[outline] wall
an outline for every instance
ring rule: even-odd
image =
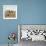
[[[17,25],[20,24],[46,24],[46,0],[0,0],[0,44],[4,43],[2,44],[7,43],[8,43],[8,41],[7,37],[10,31],[11,33],[11,31],[14,32],[12,31],[16,32],[17,35],[18,30],[17,29]],[[18,17],[17,20],[3,20],[2,16],[3,18],[3,13],[2,15],[3,11],[3,6],[1,5],[10,4],[15,5],[16,3],[18,7],[17,10],[18,11],[17,14]],[[17,44],[17,39],[16,42]]]
[[[23,4],[22,9],[22,13],[21,20],[21,24],[46,24],[46,0],[23,0],[22,3]]]
[[[8,34],[11,32],[16,32],[16,36],[18,34],[17,31],[18,33],[17,29],[17,25],[19,21],[18,18],[19,20],[19,15],[17,20],[4,20],[3,17],[3,5],[11,4],[12,5],[16,5],[17,3],[17,1],[15,0],[0,0],[0,44],[6,44],[10,41],[8,39]],[[18,43],[18,39],[17,41],[18,37],[15,42]]]

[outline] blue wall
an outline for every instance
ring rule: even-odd
[[[46,0],[23,0],[22,3],[23,7],[22,5],[22,11],[21,20],[21,24],[46,24]]]
[[[0,44],[3,43],[8,43],[8,41],[7,37],[10,31],[11,32],[16,32],[17,35],[18,30],[17,29],[17,25],[20,24],[46,24],[46,0],[0,0]],[[18,7],[17,10],[17,18],[18,16],[17,20],[3,20],[3,5],[6,5],[7,4],[11,5],[10,4],[12,5],[16,5],[16,3]],[[18,38],[16,40],[16,44],[18,41],[17,40]]]
[[[0,0],[0,44],[5,44],[6,42],[6,45],[9,41],[8,38],[8,34],[11,32],[16,32],[16,36],[18,34],[17,31],[18,33],[17,27],[18,22],[19,24],[19,15],[17,20],[4,20],[3,17],[3,5],[8,5],[6,4],[12,5],[16,5],[17,3],[17,1],[15,0]],[[17,43],[18,42],[17,39],[18,39],[17,37],[15,42]]]

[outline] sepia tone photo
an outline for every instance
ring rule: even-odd
[[[4,5],[3,8],[3,19],[17,19],[17,5]]]

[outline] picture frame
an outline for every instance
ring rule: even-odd
[[[3,19],[17,19],[17,5],[3,5]]]

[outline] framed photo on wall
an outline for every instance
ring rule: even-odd
[[[3,5],[3,19],[17,19],[17,5]]]

